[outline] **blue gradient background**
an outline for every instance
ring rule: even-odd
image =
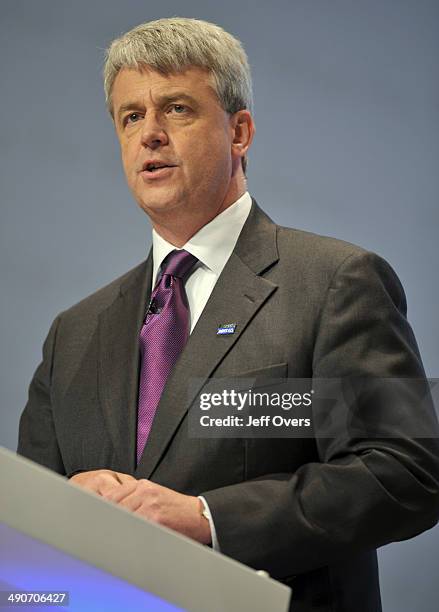
[[[439,84],[437,76],[439,49],[439,3],[435,0],[336,0],[210,1],[162,2],[97,0],[1,0],[0,11],[1,118],[0,123],[1,266],[1,337],[0,370],[2,392],[0,443],[15,450],[19,415],[25,403],[28,383],[39,360],[42,342],[56,314],[144,259],[151,241],[147,219],[137,208],[125,185],[116,138],[106,113],[100,76],[104,49],[112,38],[143,21],[174,15],[196,17],[216,22],[239,37],[246,47],[254,74],[256,133],[248,169],[249,189],[276,222],[346,239],[382,254],[397,271],[407,292],[409,313],[429,376],[439,376],[438,274],[439,114]],[[411,541],[392,545],[380,551],[382,592],[385,612],[436,612],[439,589],[437,581],[439,527]]]

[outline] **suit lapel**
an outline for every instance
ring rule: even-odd
[[[276,289],[276,285],[259,275],[278,260],[276,241],[276,227],[254,202],[249,217],[246,222],[234,250],[214,288],[209,300],[167,382],[158,407],[147,443],[137,471],[144,477],[149,478],[158,464],[180,423],[200,389],[232,348],[257,312]],[[236,323],[235,334],[216,336],[217,327],[227,323]],[[188,382],[192,379],[200,379],[200,384],[189,391]]]
[[[152,264],[152,249],[148,259],[134,270],[121,285],[119,297],[99,316],[99,392],[102,402],[105,420],[119,459],[118,470],[128,473],[133,473],[135,465],[137,403],[137,396],[139,357],[138,338],[151,290]]]

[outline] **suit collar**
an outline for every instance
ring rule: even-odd
[[[252,198],[252,207],[235,248],[235,253],[242,261],[246,265],[256,274],[261,274],[272,265],[277,262],[279,258],[277,244],[277,227],[267,214],[261,209],[254,198]]]

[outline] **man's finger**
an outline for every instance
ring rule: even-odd
[[[106,489],[101,493],[106,499],[115,503],[118,503],[136,490],[137,486],[137,481],[134,479],[130,480],[126,480],[124,483]]]
[[[132,476],[128,474],[118,472],[114,472],[114,473],[121,484],[123,484],[127,482],[137,482],[137,480]]]
[[[142,495],[138,491],[134,490],[123,498],[123,499],[118,502],[118,505],[123,507],[135,513],[142,505],[143,501]]]

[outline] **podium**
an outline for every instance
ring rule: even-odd
[[[77,612],[129,612],[134,611],[159,612],[287,612],[291,592],[288,587],[194,541],[169,529],[159,526],[82,489],[59,475],[0,447],[0,590],[4,599],[9,592],[69,592],[61,609]],[[55,605],[32,604],[32,609],[55,610]],[[0,609],[31,609],[26,605],[18,604],[5,607]]]

